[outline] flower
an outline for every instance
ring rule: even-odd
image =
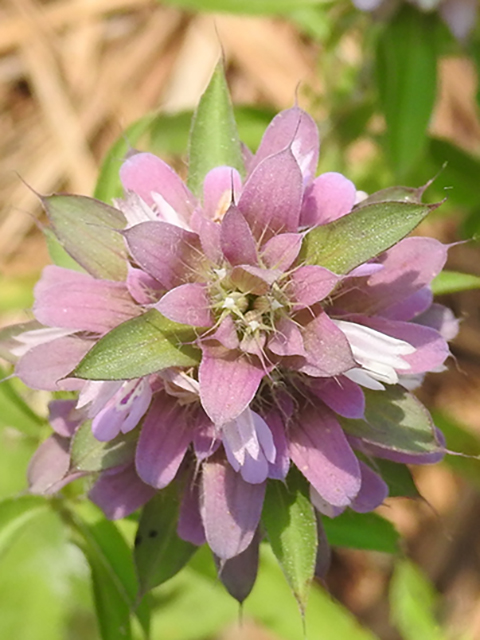
[[[360,201],[353,182],[335,172],[314,177],[320,148],[316,125],[308,114],[296,107],[280,113],[268,127],[255,156],[245,151],[246,178],[231,166],[217,166],[205,174],[202,198],[197,198],[169,166],[151,153],[135,153],[123,162],[120,173],[125,193],[113,209],[91,199],[69,201],[90,212],[100,212],[93,243],[101,236],[116,242],[115,248],[103,245],[99,257],[73,238],[73,251],[84,272],[48,265],[35,289],[34,323],[28,332],[22,327],[15,337],[16,375],[34,389],[79,391],[78,400],[54,400],[49,418],[56,433],[41,445],[29,468],[31,491],[52,493],[74,478],[96,472],[90,496],[111,519],[128,515],[175,480],[182,494],[177,531],[180,537],[198,546],[206,540],[223,567],[243,554],[258,554],[258,533],[267,482],[285,482],[292,466],[300,470],[316,510],[333,517],[347,508],[366,513],[383,502],[389,491],[375,460],[383,458],[402,463],[432,463],[444,456],[443,441],[423,407],[408,391],[429,371],[441,369],[449,353],[446,341],[455,335],[458,324],[448,309],[432,302],[430,283],[445,264],[447,248],[435,239],[411,236],[336,271],[308,259],[308,243],[318,244],[318,229],[340,229],[342,221],[357,219],[379,206]],[[89,440],[105,443],[100,463],[77,459],[75,442]],[[347,234],[342,241],[341,260],[362,253],[372,240]],[[84,369],[94,356],[106,369]],[[109,278],[97,275],[107,257]],[[422,208],[403,202],[394,206]]]
[[[477,14],[478,4],[476,0],[407,0],[412,4],[418,7],[421,11],[428,12],[437,9],[454,36],[461,41],[465,40],[473,28],[475,24]],[[394,9],[398,3],[398,0],[352,0],[354,4],[358,9],[366,11],[382,11],[387,12]]]

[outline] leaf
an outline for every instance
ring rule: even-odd
[[[32,411],[16,390],[16,384],[10,380],[4,380],[0,385],[0,425],[14,428],[28,436],[38,438],[40,431],[40,427],[45,424],[45,420]],[[0,368],[0,379],[6,377],[6,372]]]
[[[360,514],[348,509],[340,515],[332,519],[322,516],[322,521],[329,543],[334,546],[377,551],[388,553],[397,553],[399,549],[399,542],[400,536],[392,523],[375,513]]]
[[[460,452],[460,455],[446,455],[445,460],[446,464],[458,474],[465,477],[478,488],[480,488],[480,439],[473,433],[471,429],[455,420],[447,414],[442,412],[436,411],[433,415],[434,422],[444,435],[446,439],[446,446],[449,451],[456,452]]]
[[[387,127],[386,138],[388,152],[397,176],[403,177],[419,158],[426,144],[426,132],[433,110],[436,94],[437,60],[435,30],[435,16],[422,14],[411,7],[405,6],[387,24],[380,37],[377,52],[377,77],[380,96]]]
[[[139,597],[143,596],[146,592],[170,579],[179,572],[198,548],[194,545],[181,539],[177,533],[179,506],[177,487],[172,482],[168,487],[159,492],[143,509],[135,542],[135,563],[139,580]]]
[[[189,143],[189,164],[188,185],[194,194],[200,197],[205,176],[214,167],[225,165],[235,168],[243,175],[244,169],[241,148],[227,84],[224,73],[223,63],[219,61],[208,86],[200,101],[193,117]]]
[[[76,271],[85,272],[85,269],[75,260],[65,250],[52,229],[46,227],[42,229],[46,239],[49,256],[53,264]]]
[[[95,199],[83,196],[67,195],[54,195],[41,198],[56,237],[65,251],[89,273],[95,277],[113,280],[125,280],[127,272],[127,256],[123,238],[119,232],[126,224],[123,214],[117,210]]]
[[[323,266],[338,274],[344,274],[391,247],[413,230],[438,204],[432,205],[401,202],[381,202],[359,207],[347,215],[326,225],[315,227],[304,239],[300,256],[303,263]]]
[[[143,315],[124,322],[100,339],[82,360],[71,375],[78,378],[94,380],[122,380],[139,378],[172,366],[195,366],[200,360],[199,351],[189,344],[197,337],[191,327],[170,321],[153,308]]]
[[[91,567],[95,604],[102,640],[130,640],[132,636],[130,618],[135,609],[135,602],[137,587],[132,555],[126,542],[115,524],[105,519],[101,511],[89,503],[75,505],[75,510],[66,515],[76,535],[74,540],[84,552]],[[147,611],[143,610],[135,610],[147,637],[148,625]]]
[[[82,424],[76,431],[73,437],[70,450],[71,470],[77,470],[91,472],[100,471],[123,465],[133,460],[138,436],[138,430],[134,430],[126,434],[121,434],[115,438],[107,442],[102,442],[96,439],[91,430],[91,420]]]
[[[386,188],[373,193],[359,203],[358,208],[361,208],[369,204],[384,202],[406,202],[420,204],[422,201],[423,194],[428,184],[422,187],[416,188],[396,186]]]
[[[193,10],[235,13],[246,14],[281,14],[289,12],[299,8],[327,4],[327,0],[168,0],[167,4]]]
[[[24,527],[40,514],[45,512],[48,508],[48,503],[45,499],[38,496],[23,496],[15,498],[8,498],[0,501],[0,557],[8,550],[10,546],[18,537]]]
[[[375,471],[379,471],[380,475],[387,484],[389,488],[389,497],[400,497],[419,498],[420,494],[416,486],[410,470],[405,464],[396,463],[388,460],[376,458],[372,466]]]
[[[476,289],[480,289],[480,277],[475,275],[451,271],[442,271],[432,282],[432,290],[435,295],[441,295]]]
[[[292,470],[288,477],[286,487],[283,483],[276,481],[270,481],[267,486],[262,518],[271,547],[281,566],[288,582],[298,602],[303,613],[305,609],[311,583],[314,576],[317,545],[317,530],[315,513],[308,497],[308,487],[299,474]]]
[[[397,562],[390,586],[389,597],[392,621],[401,633],[404,640],[446,640],[447,635],[442,632],[434,615],[434,609],[437,597],[433,587],[422,573],[418,567],[408,560]]]
[[[19,357],[11,351],[20,346],[20,342],[15,339],[19,336],[27,331],[43,328],[37,321],[30,321],[32,322],[21,323],[7,326],[1,329],[0,330],[0,356],[8,362],[12,364],[16,363]]]
[[[423,454],[436,452],[442,450],[436,438],[433,422],[429,413],[417,398],[398,385],[387,385],[384,391],[375,391],[364,389],[366,401],[365,420],[352,420],[344,418],[339,418],[344,429],[350,434],[360,438],[369,443],[379,445],[392,451],[414,454]]]

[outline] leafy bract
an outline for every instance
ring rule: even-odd
[[[310,585],[314,575],[316,558],[317,540],[317,528],[314,510],[309,500],[307,484],[299,474],[292,470],[288,477],[288,485],[275,481],[269,482],[267,488],[262,516],[262,521],[265,527],[270,545],[282,568],[288,582],[303,612],[306,606]]]
[[[330,545],[336,546],[390,553],[396,553],[399,549],[398,545],[400,537],[393,524],[376,513],[366,513],[362,514],[349,510],[334,518],[322,517],[322,522]]]
[[[72,374],[74,377],[93,380],[122,380],[139,378],[172,366],[194,366],[200,361],[199,351],[190,344],[195,338],[195,334],[190,326],[176,323],[166,318],[153,308],[143,315],[124,322],[100,339],[81,361]]]
[[[393,462],[392,461],[378,458],[374,462],[373,469],[380,473],[383,480],[387,483],[389,490],[389,497],[401,497],[418,498],[420,495],[410,470],[406,465]]]
[[[303,263],[323,266],[338,274],[344,274],[356,267],[390,248],[414,229],[437,205],[431,205],[398,201],[385,201],[358,207],[349,214],[328,224],[315,227],[304,239],[300,257]]]
[[[143,596],[148,590],[163,583],[173,577],[185,565],[197,548],[192,544],[180,538],[177,533],[177,526],[179,510],[177,487],[173,483],[160,492],[144,507],[140,521],[136,539],[134,556],[139,582],[139,595]]]
[[[95,199],[84,196],[70,195],[54,195],[41,198],[56,237],[65,251],[80,265],[94,277],[112,280],[125,280],[127,272],[127,255],[123,239],[119,231],[126,225],[126,220],[121,212]]]
[[[115,438],[107,442],[100,442],[93,434],[91,428],[91,422],[87,421],[78,428],[73,437],[70,451],[71,469],[76,470],[90,472],[96,472],[119,466],[133,460],[138,436],[138,432],[135,430],[125,434],[120,434]]]
[[[343,427],[349,434],[361,438],[366,442],[397,452],[412,454],[425,454],[439,452],[443,449],[437,439],[433,422],[429,413],[416,397],[411,394],[399,385],[387,385],[384,391],[375,391],[364,389],[366,401],[365,420],[339,419]]]
[[[241,147],[222,62],[219,61],[208,86],[200,101],[193,117],[189,143],[189,162],[188,185],[195,195],[201,196],[203,182],[207,173],[215,167],[225,165],[235,168],[243,175],[244,169]]]

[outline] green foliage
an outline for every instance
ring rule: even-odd
[[[480,277],[471,274],[449,271],[443,271],[436,277],[432,283],[432,290],[435,295],[449,294],[469,290],[480,288]]]
[[[319,5],[326,4],[328,0],[167,0],[167,3],[176,6],[191,10],[202,11],[207,11],[224,12],[246,14],[281,14],[290,12],[300,8]]]
[[[349,510],[334,518],[322,517],[322,521],[329,543],[334,546],[377,551],[389,553],[397,553],[399,549],[399,534],[391,523],[377,514],[373,513],[362,514]]]
[[[95,472],[104,470],[125,464],[133,459],[138,436],[138,432],[135,430],[125,434],[121,434],[109,441],[105,442],[101,442],[93,435],[91,427],[91,421],[87,421],[77,429],[72,439],[70,451],[72,470]]]

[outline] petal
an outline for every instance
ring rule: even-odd
[[[227,351],[223,349],[219,352],[209,349],[204,349],[201,363],[199,368],[200,398],[205,411],[215,425],[220,426],[233,420],[248,407],[258,388],[265,372],[255,357],[244,356],[240,351]]]
[[[159,207],[159,218],[163,220],[168,219],[172,223],[172,210],[178,217],[177,223],[180,227],[188,223],[190,216],[196,205],[195,199],[183,182],[170,166],[154,155],[149,153],[136,153],[125,161],[120,170],[120,177],[125,190],[134,192],[138,195],[150,206],[157,204],[152,194],[160,194],[166,205]]]
[[[453,312],[448,308],[434,302],[426,312],[416,317],[414,322],[431,328],[437,330],[445,340],[450,341],[458,335],[460,321],[454,317]]]
[[[212,339],[218,340],[226,349],[237,349],[239,346],[239,341],[236,330],[235,324],[230,314],[229,313],[221,322],[216,331],[211,335]]]
[[[215,453],[219,447],[221,443],[220,435],[219,434],[212,423],[206,418],[205,422],[200,426],[197,426],[193,438],[193,445],[196,457],[198,461],[202,461]]]
[[[249,546],[241,553],[229,560],[222,560],[216,557],[214,558],[217,566],[218,576],[230,595],[237,600],[241,605],[251,591],[255,583],[258,570],[259,554],[259,545],[260,537],[257,530],[257,533]]]
[[[336,507],[348,506],[359,492],[361,484],[361,475],[358,461],[351,448],[340,425],[330,411],[326,407],[310,406],[298,414],[292,427],[289,432],[290,443],[289,448],[291,459],[324,500]]]
[[[199,210],[195,210],[192,215],[191,222],[192,229],[198,234],[203,252],[210,261],[215,264],[220,264],[223,259],[223,255],[221,247],[221,228],[220,224],[209,219]]]
[[[233,265],[247,264],[254,265],[258,263],[256,243],[248,224],[241,212],[235,205],[231,205],[223,218],[221,225],[221,244],[223,253],[226,259]]]
[[[279,270],[283,272],[287,270],[295,261],[298,257],[303,239],[303,235],[296,233],[286,233],[274,236],[264,245],[262,255],[262,260],[268,268]]]
[[[188,283],[179,286],[171,290],[164,295],[159,302],[153,305],[158,311],[171,320],[196,327],[211,327],[214,322],[212,314],[210,310],[211,305],[206,285],[198,283]]]
[[[142,270],[129,265],[126,283],[128,291],[134,300],[141,305],[147,305],[157,301],[164,289],[161,284],[154,278]]]
[[[205,533],[200,512],[200,496],[199,483],[192,480],[188,484],[183,494],[180,506],[178,523],[177,528],[177,534],[184,540],[190,542],[195,545],[200,546],[206,542]]]
[[[156,492],[154,488],[141,481],[136,472],[133,464],[119,470],[110,470],[101,474],[99,478],[89,493],[89,497],[96,505],[100,507],[107,517],[112,520],[118,519],[126,517],[141,507],[152,498],[153,498]]]
[[[355,511],[361,513],[366,513],[371,511],[381,505],[388,496],[389,491],[388,486],[378,474],[376,473],[367,465],[360,460],[361,480],[361,487],[359,492],[350,506]]]
[[[431,305],[433,301],[433,294],[430,288],[425,286],[410,296],[390,306],[381,313],[382,316],[393,320],[408,321],[412,319],[428,309]]]
[[[75,390],[83,387],[84,381],[64,378],[71,373],[86,354],[91,348],[93,343],[90,341],[68,336],[40,345],[29,350],[18,362],[15,369],[16,375],[29,387],[48,391]]]
[[[196,423],[187,406],[180,405],[176,399],[163,393],[158,393],[155,398],[145,418],[136,451],[136,464],[137,472],[141,479],[148,484],[160,489],[168,485],[175,476],[192,439],[193,431]]]
[[[87,274],[69,270],[53,265],[45,267],[40,280],[35,287],[34,291],[35,297],[34,312],[35,316],[40,322],[49,326],[99,333],[107,332],[123,322],[139,314],[140,310],[132,299],[124,283],[97,279]]]
[[[368,456],[381,458],[396,462],[403,464],[434,464],[442,460],[447,452],[445,448],[443,434],[438,430],[436,430],[439,445],[439,449],[435,451],[427,453],[408,453],[394,450],[374,444],[367,443],[357,438],[349,436],[348,440],[353,448]]]
[[[306,265],[295,269],[291,275],[289,283],[289,293],[291,297],[291,301],[295,304],[295,308],[302,308],[310,306],[322,300],[329,295],[336,285],[340,281],[341,277],[323,267],[315,265]]]
[[[240,474],[236,473],[226,461],[219,458],[215,461],[208,460],[203,464],[201,502],[201,513],[207,541],[214,554],[223,559],[230,559],[241,553],[251,544],[260,519],[265,491],[265,484],[251,484],[244,481]]]
[[[312,227],[321,224],[326,224],[335,220],[349,213],[352,209],[355,203],[356,197],[356,189],[354,184],[340,173],[333,172],[329,172],[321,175],[316,178],[305,194],[300,217],[300,226],[305,227]]]
[[[298,164],[290,150],[286,149],[278,154],[265,158],[254,170],[245,184],[238,206],[248,223],[255,237],[267,240],[273,235],[280,233],[297,232],[303,189],[302,176]]]
[[[238,265],[233,268],[230,274],[230,281],[241,291],[248,294],[262,295],[266,293],[274,282],[283,274],[278,270],[272,270],[246,264],[247,265]]]
[[[315,122],[310,115],[296,107],[281,112],[271,121],[264,134],[258,150],[249,169],[249,173],[265,159],[289,147],[301,171],[304,183],[308,184],[313,178],[317,167],[319,150],[319,141],[318,130]]]
[[[439,11],[443,19],[449,27],[453,35],[460,41],[465,40],[475,26],[478,8],[478,4],[477,0],[446,0],[439,5]]]
[[[305,325],[302,329],[304,344],[307,355],[307,363],[298,369],[314,377],[328,377],[338,375],[356,366],[348,340],[342,332],[325,313],[321,312],[312,320]]]
[[[55,434],[46,439],[38,448],[30,461],[27,472],[29,491],[34,494],[52,494],[57,492],[67,484],[75,479],[84,476],[85,472],[77,472],[69,473],[70,463],[70,459],[69,450],[70,440]]]
[[[76,410],[76,400],[53,400],[48,403],[49,415],[48,420],[53,429],[59,435],[68,438],[73,436],[75,430],[81,423],[84,419],[84,414],[80,411]]]
[[[186,280],[191,279],[191,275],[196,269],[201,253],[199,238],[196,234],[164,222],[145,222],[123,232],[130,251],[134,259],[140,267],[157,280],[166,288],[170,289],[181,284]]]
[[[203,209],[207,217],[213,220],[221,220],[230,205],[236,201],[241,190],[242,184],[240,175],[236,169],[228,166],[219,166],[209,171],[205,177],[203,187]]]
[[[284,480],[288,473],[290,465],[290,459],[288,451],[288,443],[286,435],[284,422],[281,415],[278,411],[271,410],[265,418],[273,438],[276,454],[274,462],[269,462],[269,477],[275,479]]]
[[[331,409],[336,413],[344,417],[354,419],[359,419],[363,417],[365,409],[365,396],[360,386],[345,376],[341,376],[337,378],[327,379],[317,378],[309,381],[309,389],[317,396]]]
[[[306,354],[302,337],[302,333],[294,321],[286,317],[283,317],[276,323],[275,332],[268,342],[268,348],[277,355],[282,356],[293,356],[297,355],[302,356]]]

